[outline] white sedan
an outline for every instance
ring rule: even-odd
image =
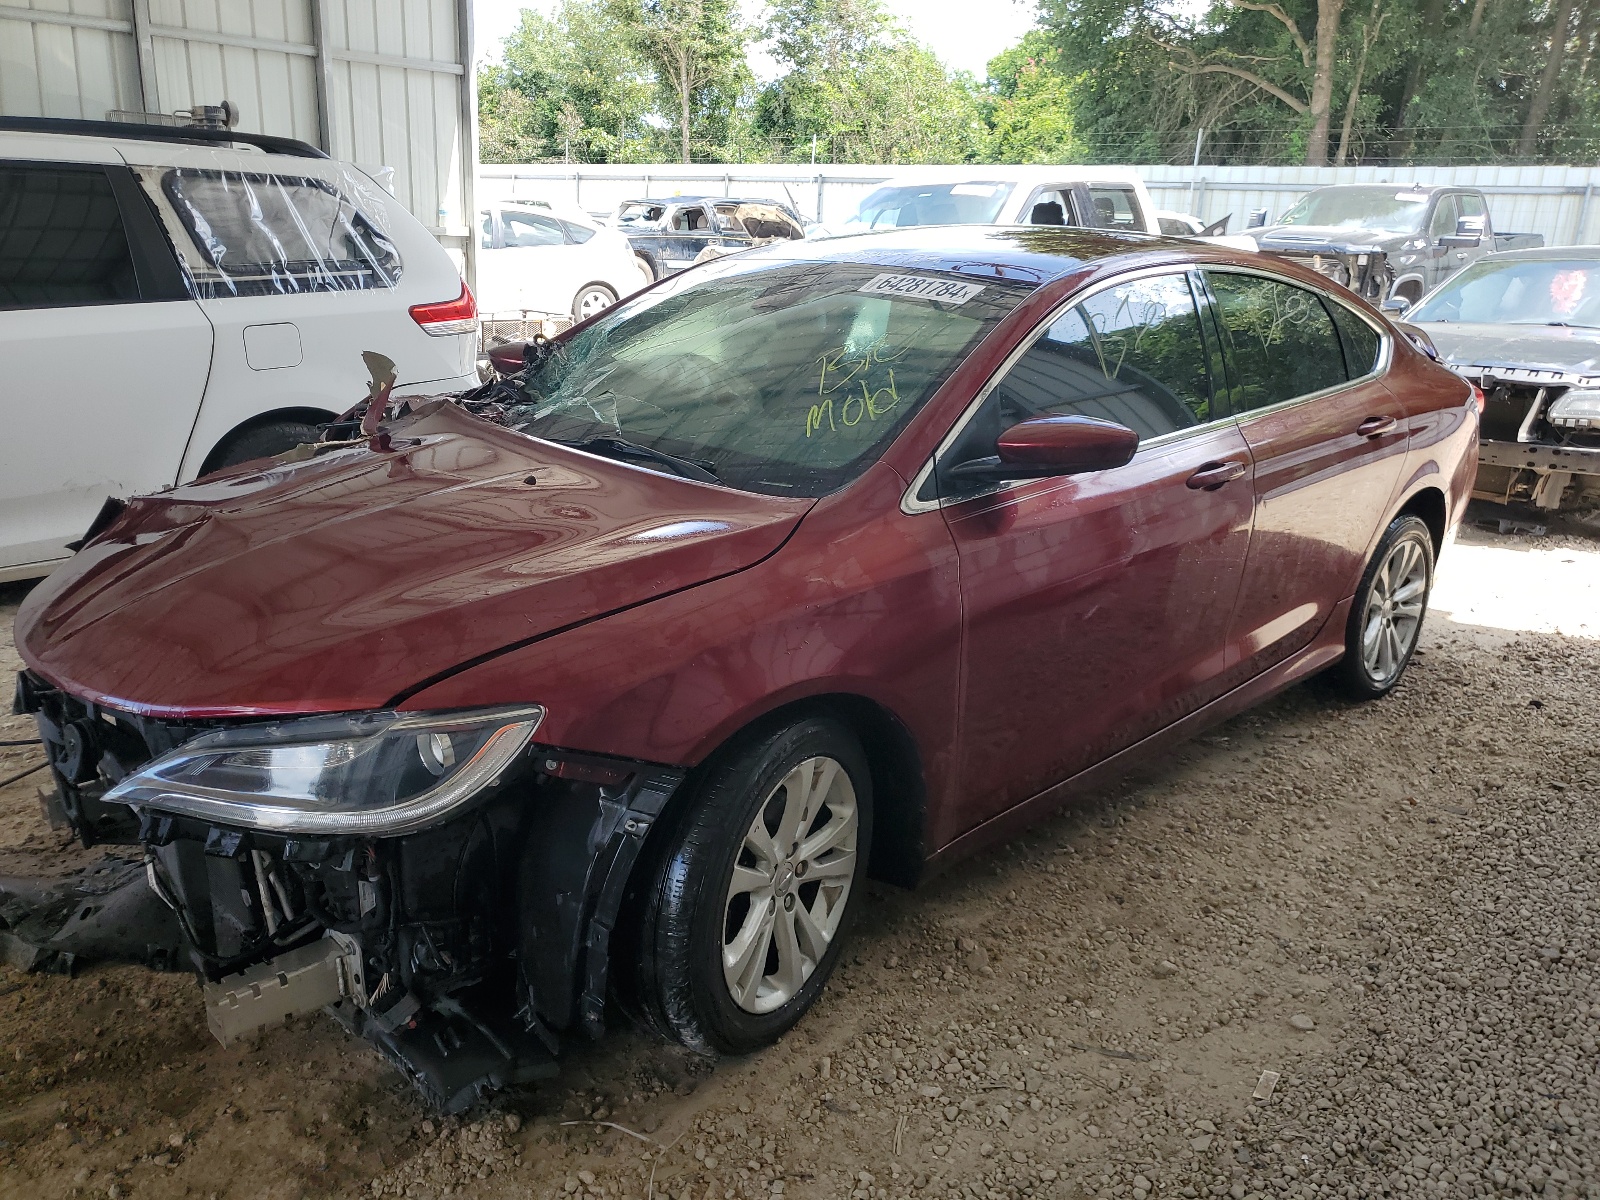
[[[487,206],[479,214],[480,247],[477,268],[478,308],[486,321],[512,318],[520,314],[567,315],[580,322],[640,289],[647,281],[627,239],[617,231],[601,226],[586,214],[531,204],[506,203]]]

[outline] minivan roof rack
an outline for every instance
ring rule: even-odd
[[[331,157],[320,149],[300,140],[272,135],[239,132],[235,130],[149,124],[129,122],[36,117],[0,117],[0,132],[19,132],[61,134],[129,140],[149,140],[188,143],[219,144],[239,143],[254,146],[269,153],[306,158],[327,159]]]

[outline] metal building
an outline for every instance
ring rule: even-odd
[[[391,166],[394,194],[469,268],[476,140],[476,96],[472,68],[471,0],[8,0],[0,3],[0,115],[104,119],[113,110],[171,111],[230,100],[240,109],[239,130],[299,138],[364,167]]]

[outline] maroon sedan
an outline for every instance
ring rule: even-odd
[[[320,445],[106,509],[72,562],[31,593],[18,620],[21,709],[37,714],[65,818],[84,839],[142,842],[152,887],[176,909],[222,1039],[325,1004],[381,1046],[444,1108],[534,1069],[565,1034],[597,1034],[613,995],[661,1032],[701,1051],[746,1052],[787,1031],[825,986],[868,873],[904,885],[1019,828],[1115,770],[1323,670],[1361,699],[1388,693],[1414,652],[1437,556],[1472,489],[1479,410],[1475,394],[1357,298],[1292,265],[1184,242],[1065,229],[914,229],[757,251],[689,271],[529,352],[525,370],[477,394],[395,406],[373,437],[336,425]]]

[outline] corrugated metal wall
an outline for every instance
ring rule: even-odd
[[[392,167],[394,193],[442,241],[468,256],[476,139],[475,90],[472,85],[470,0],[10,0],[0,4],[0,114],[101,119],[112,109],[164,112],[230,99],[240,108],[240,130],[299,138],[361,165]]]
[[[1449,184],[1478,187],[1486,192],[1495,226],[1502,231],[1538,232],[1552,244],[1592,244],[1600,242],[1599,168],[1564,166],[1416,168],[1309,168],[1148,166],[1138,168],[1159,208],[1195,213],[1209,222],[1233,214],[1232,232],[1240,231],[1250,210],[1264,207],[1275,217],[1311,188],[1337,183],[1374,182]],[[737,166],[668,164],[618,167],[535,164],[480,167],[478,192],[481,199],[533,198],[599,212],[612,212],[621,201],[643,196],[707,193],[791,199],[804,216],[832,224],[844,220],[868,192],[891,175],[977,179],[991,178],[1004,167],[889,168],[876,166]]]

